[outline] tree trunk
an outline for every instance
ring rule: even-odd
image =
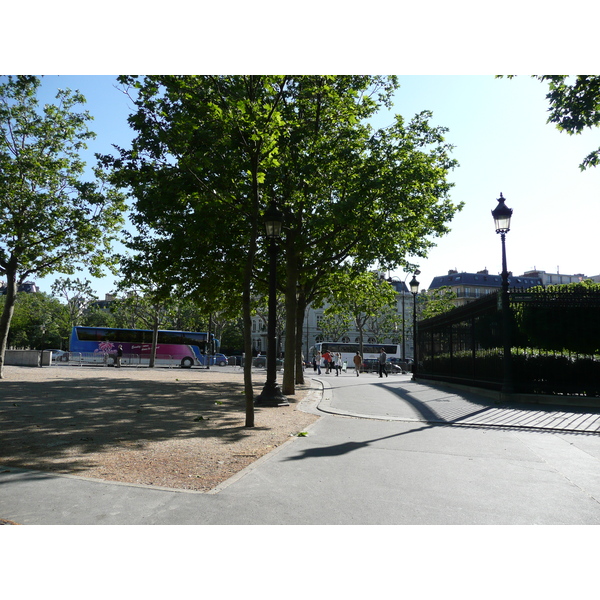
[[[355,322],[359,336],[359,350],[361,358],[364,360],[363,340],[364,338],[364,321],[362,315],[356,315],[355,318]]]
[[[242,310],[244,345],[244,385],[246,404],[246,414],[245,427],[254,427],[255,423],[254,416],[254,394],[252,382],[252,326],[251,303],[252,282],[254,262],[257,249],[258,227],[258,218],[260,206],[260,197],[257,177],[259,160],[256,152],[252,158],[252,215],[247,255],[243,273]]]
[[[152,342],[151,353],[150,357],[149,366],[151,368],[155,367],[156,357],[156,351],[158,339],[159,321],[158,313],[158,309],[155,308],[155,315],[153,323],[153,327]]]
[[[298,277],[298,268],[294,237],[290,232],[286,238],[286,280],[285,293],[286,315],[286,323],[285,334],[286,332],[284,367],[282,391],[284,395],[295,395],[296,367],[296,319],[297,305],[296,284]]]
[[[8,335],[16,301],[17,290],[16,275],[16,271],[6,269],[7,281],[7,288],[4,306],[0,320],[0,379],[4,378],[3,370],[4,366],[5,352],[7,347]]]
[[[246,404],[246,416],[245,427],[254,427],[254,395],[252,381],[252,326],[251,303],[251,288],[252,272],[254,256],[254,249],[252,249],[248,256],[244,270],[243,278],[242,307],[243,330],[244,346],[244,384]]]
[[[305,294],[301,292],[298,297],[296,308],[296,384],[301,385],[305,383],[304,378],[304,367],[303,362],[308,360],[308,356],[304,355],[303,340],[303,333],[304,321],[306,310],[306,299]]]

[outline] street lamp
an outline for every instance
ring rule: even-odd
[[[416,274],[420,271],[416,271],[412,279],[409,284],[411,292],[413,295],[413,351],[414,354],[413,359],[413,374],[412,379],[415,380],[417,365],[418,361],[417,348],[417,306],[416,302],[420,284],[416,278]]]
[[[406,281],[410,275],[408,273],[403,281],[402,290],[402,361],[406,363],[405,342],[405,297]],[[420,270],[416,270],[413,277],[420,274]]]
[[[495,223],[496,233],[500,233],[503,237],[510,229],[510,223],[513,210],[509,208],[505,205],[505,200],[501,192],[498,202],[499,203],[495,210],[492,211],[492,215]]]
[[[276,382],[276,321],[277,301],[276,297],[277,289],[276,280],[278,247],[277,243],[280,238],[283,222],[283,216],[272,202],[265,214],[265,224],[266,236],[269,241],[269,285],[268,308],[267,346],[266,359],[267,378],[261,394],[255,400],[255,404],[265,406],[289,406],[287,399]]]
[[[513,390],[512,369],[511,346],[510,331],[511,323],[509,301],[509,290],[508,275],[506,255],[506,246],[505,242],[506,234],[510,229],[511,218],[513,211],[505,205],[505,200],[501,192],[498,202],[498,206],[491,212],[494,219],[496,233],[501,234],[502,256],[502,274],[501,295],[503,330],[503,382],[502,391],[510,394]]]

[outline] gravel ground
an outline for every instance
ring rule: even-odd
[[[53,365],[44,368],[4,366],[4,379],[0,380],[0,465],[74,475],[105,480],[201,491],[208,491],[299,433],[320,417],[298,409],[299,403],[311,393],[310,380],[296,388],[296,395],[288,397],[290,407],[255,407],[255,428],[245,428],[245,401],[242,371],[230,367],[209,369],[147,368]],[[266,377],[265,371],[257,370],[253,375],[255,394],[260,393]]]

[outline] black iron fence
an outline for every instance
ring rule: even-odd
[[[511,322],[510,326],[512,379],[514,391],[522,393],[600,396],[600,291],[593,288],[563,288],[531,292],[512,289],[509,294]],[[497,292],[418,324],[418,377],[448,381],[492,389],[501,389],[504,375],[503,352],[503,327],[500,301],[501,295]]]

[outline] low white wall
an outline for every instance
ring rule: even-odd
[[[33,366],[37,367],[42,366],[50,366],[52,353],[49,351],[27,350],[5,350],[4,365],[19,366]]]

